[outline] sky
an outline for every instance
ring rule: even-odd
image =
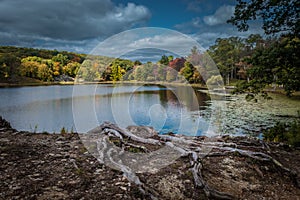
[[[260,24],[255,22],[251,24],[249,31],[245,32],[238,32],[237,28],[225,22],[233,15],[236,0],[230,0],[131,0],[127,1],[117,0],[0,0],[0,45],[4,45],[63,50],[81,53],[88,53],[100,43],[113,36],[121,32],[143,27],[153,27],[169,29],[186,35],[194,39],[205,49],[214,44],[216,39],[237,36],[245,37],[252,33],[256,33],[263,34]],[[171,46],[178,41],[169,38],[159,37],[167,47],[166,38]]]

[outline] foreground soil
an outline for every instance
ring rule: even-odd
[[[82,143],[78,134],[40,134],[25,132],[19,132],[11,128],[8,122],[0,118],[0,199],[150,199],[150,196],[144,196],[136,185],[128,181],[120,171],[114,170],[98,162],[86,149]],[[279,162],[282,167],[278,167],[274,162],[261,161],[233,152],[229,154],[223,154],[217,150],[212,150],[212,154],[202,158],[203,170],[202,169],[203,178],[211,188],[232,195],[232,199],[300,199],[299,177],[300,169],[300,150],[291,148],[287,146],[278,144],[265,144],[260,141],[243,137],[232,137],[224,136],[219,138],[220,142],[237,144],[248,150],[263,152],[271,156]],[[195,186],[194,180],[190,170],[190,165],[187,158],[181,157],[172,164],[153,174],[149,173],[138,174],[141,181],[158,194],[160,199],[209,199],[201,188]]]

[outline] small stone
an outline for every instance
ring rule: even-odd
[[[72,158],[77,158],[78,157],[77,154],[70,154],[69,156]]]
[[[98,169],[93,173],[96,175],[100,174],[104,171],[102,169]]]
[[[77,180],[72,180],[68,183],[71,185],[75,185],[79,183],[81,181]]]
[[[30,180],[37,181],[43,181],[45,179],[41,178],[33,178]]]
[[[54,157],[59,158],[64,156],[60,154],[55,154]]]
[[[56,144],[63,144],[65,142],[63,141],[56,141]]]
[[[14,190],[18,190],[22,188],[19,186],[15,186],[10,189]]]
[[[122,186],[120,186],[120,189],[124,190],[122,191],[127,191],[127,188]]]
[[[34,174],[33,173],[32,177],[39,177],[41,175],[38,173]]]

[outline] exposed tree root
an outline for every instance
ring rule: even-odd
[[[268,154],[262,151],[270,151],[269,147],[263,143],[253,144],[249,142],[242,142],[239,144],[232,142],[223,142],[221,137],[209,138],[200,139],[196,137],[189,137],[174,135],[160,135],[156,134],[154,137],[150,138],[141,137],[125,129],[123,129],[114,124],[107,122],[89,132],[103,135],[97,140],[98,160],[115,168],[122,171],[125,177],[130,181],[139,186],[141,192],[152,199],[156,199],[160,196],[154,189],[141,182],[137,174],[137,170],[129,166],[123,156],[127,158],[128,148],[133,148],[141,154],[149,153],[149,152],[153,153],[148,147],[152,145],[162,148],[168,148],[178,153],[179,157],[188,157],[190,161],[190,167],[194,180],[194,185],[198,188],[203,190],[208,198],[217,199],[235,199],[232,195],[220,192],[208,185],[204,179],[202,173],[203,169],[202,160],[205,157],[209,157],[229,155],[234,153],[239,155],[263,162],[270,162],[274,163],[276,167],[287,173],[296,180],[297,174],[291,170],[285,167],[278,161]],[[115,148],[115,144],[110,139],[110,137],[119,139],[119,149]],[[156,163],[159,163],[157,159],[162,159],[165,157],[157,157]],[[256,151],[249,150],[245,147],[250,147]],[[156,157],[155,153],[151,155]],[[150,131],[152,129],[144,129]],[[134,160],[131,156],[130,159]]]

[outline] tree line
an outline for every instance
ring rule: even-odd
[[[82,54],[78,54],[64,51],[50,50],[28,48],[24,48],[7,46],[2,46],[0,49],[0,80],[3,82],[13,82],[17,81],[21,77],[26,77],[49,82],[54,81],[58,76],[65,75],[71,77],[75,77],[80,66],[86,57],[86,55]]]
[[[250,36],[247,38],[242,38],[234,37],[217,39],[215,44],[209,48],[208,52],[215,62],[223,78],[227,84],[241,80],[238,82],[240,91],[245,91],[256,93],[260,92],[264,88],[273,84],[275,86],[282,86],[289,96],[293,91],[299,91],[300,87],[300,62],[298,52],[300,52],[299,48],[300,42],[299,37],[293,36],[283,35],[279,37],[272,37],[264,39],[259,35],[255,34]]]
[[[117,58],[105,58],[97,56],[89,56],[82,64],[77,76],[77,81],[88,81],[120,81],[124,80],[131,81],[142,81],[151,82],[155,81],[164,82],[164,81],[171,82],[185,82],[199,84],[205,84],[205,80],[210,79],[208,71],[210,70],[209,65],[213,67],[213,63],[207,61],[209,56],[207,53],[201,53],[194,47],[190,52],[189,56],[185,57],[174,58],[173,56],[162,55],[161,59],[156,62],[148,62],[143,64],[139,61],[134,61]],[[211,73],[210,75],[218,75],[218,73]]]
[[[300,87],[300,63],[298,54],[300,41],[299,37],[286,35],[264,38],[257,34],[253,34],[246,38],[233,37],[227,38],[220,38],[205,52],[200,54],[194,46],[188,57],[175,58],[171,56],[162,55],[161,59],[156,63],[148,62],[143,64],[139,61],[132,61],[123,59],[72,53],[68,52],[61,52],[54,50],[40,50],[28,48],[6,47],[0,47],[0,77],[2,81],[12,79],[17,76],[27,77],[49,82],[55,81],[59,77],[63,75],[74,79],[76,77],[85,81],[115,81],[126,80],[149,81],[177,81],[181,82],[185,81],[204,85],[208,82],[220,82],[224,80],[225,84],[232,84],[238,83],[238,92],[246,91],[256,93],[260,92],[264,87],[272,84],[283,87],[289,96],[293,91],[299,91]],[[220,73],[221,77],[216,73],[209,76],[207,74],[209,64],[205,63],[206,54],[210,56],[214,62]]]
[[[300,1],[296,0],[279,0],[275,1],[271,0],[238,0],[235,8],[234,15],[227,22],[232,24],[237,27],[239,31],[247,31],[249,27],[249,21],[259,20],[262,24],[262,28],[269,39],[266,39],[258,43],[250,53],[250,55],[242,56],[241,65],[245,66],[246,75],[248,80],[241,82],[238,86],[237,92],[249,92],[255,94],[262,92],[265,87],[271,84],[282,86],[289,96],[295,91],[299,91],[300,87],[299,51],[300,37]],[[229,69],[234,71],[234,66]]]
[[[256,0],[238,0],[233,17],[227,21],[242,31],[248,30],[248,21],[258,19],[262,21],[266,36],[265,38],[257,34],[253,34],[246,38],[234,37],[217,39],[215,44],[200,55],[194,47],[189,56],[184,58],[174,58],[170,56],[163,55],[157,63],[150,62],[143,64],[139,61],[132,61],[124,59],[80,54],[54,50],[43,50],[28,48],[6,47],[0,47],[0,81],[14,80],[15,77],[27,77],[49,82],[57,80],[62,76],[73,78],[77,77],[79,81],[113,81],[128,80],[151,81],[186,81],[190,83],[206,84],[210,83],[215,84],[223,81],[227,84],[237,83],[237,92],[246,92],[256,94],[262,91],[266,87],[273,85],[282,87],[288,95],[300,90],[300,63],[298,54],[300,41],[299,31],[300,23],[300,2],[295,0],[262,1]],[[209,56],[215,63],[219,72],[212,68],[214,64],[210,61]]]

